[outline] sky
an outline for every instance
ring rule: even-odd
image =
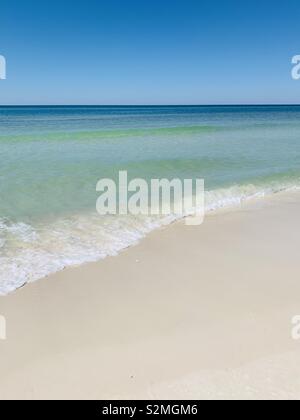
[[[233,104],[300,103],[300,82],[291,79],[292,56],[300,53],[300,41],[299,0],[274,1],[266,0],[120,0],[53,0],[49,1],[25,0],[2,0],[0,7],[0,55],[5,56],[7,64],[7,80],[0,80],[0,105],[63,104],[133,104]]]

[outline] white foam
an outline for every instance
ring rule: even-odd
[[[34,226],[27,223],[14,223],[6,219],[0,218],[0,295],[5,295],[20,287],[26,283],[38,280],[67,267],[79,265],[84,263],[97,261],[109,256],[114,256],[124,249],[137,243],[151,231],[179,219],[179,216],[172,215],[164,218],[139,216],[111,216],[101,217],[95,213],[74,215],[70,217],[45,223],[35,223]],[[255,198],[261,198],[280,191],[299,188],[294,185],[259,187],[253,185],[241,186],[237,185],[227,189],[222,189],[206,192],[206,212],[214,211],[230,207],[238,207],[245,201]]]

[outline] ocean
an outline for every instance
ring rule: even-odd
[[[99,195],[96,191],[96,184],[101,177],[117,179],[119,170],[127,170],[130,178],[204,178],[206,189],[206,207],[208,211],[229,206],[238,208],[242,201],[255,197],[264,197],[281,191],[300,188],[300,106],[148,106],[140,107],[72,106],[46,107],[0,107],[0,294],[4,295],[29,282],[37,280],[67,267],[98,260],[117,254],[123,249],[137,243],[150,231],[173,221],[175,217],[164,218],[145,216],[99,216],[96,210],[96,201]]]

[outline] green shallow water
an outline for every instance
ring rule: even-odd
[[[76,131],[51,133],[47,132],[43,133],[27,135],[0,135],[0,142],[32,142],[41,140],[41,134],[44,141],[82,141],[93,140],[121,138],[126,138],[150,136],[159,136],[163,135],[167,136],[197,134],[214,132],[218,128],[211,126],[184,126],[182,127],[172,127],[150,128],[140,129],[142,128],[128,129],[124,129],[88,131]]]
[[[143,217],[99,217],[95,210],[97,181],[101,178],[117,179],[119,170],[127,170],[131,178],[205,178],[207,194],[207,209],[237,204],[253,195],[261,196],[300,186],[300,107],[278,107],[66,107],[0,108],[0,293],[6,293],[26,282],[37,279],[68,266],[96,260],[118,253],[122,249],[140,240],[145,234],[163,223],[169,223],[173,218],[166,220]]]

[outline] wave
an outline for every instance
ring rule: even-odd
[[[69,267],[97,261],[109,256],[116,256],[124,249],[136,244],[149,233],[154,230],[180,219],[175,214],[167,217],[133,216],[109,216],[101,217],[94,213],[84,213],[46,222],[41,222],[33,224],[23,223],[14,223],[6,218],[0,218],[0,295],[6,295],[27,283],[32,282]],[[237,185],[227,188],[212,190],[205,193],[206,213],[226,208],[239,208],[243,202],[256,198],[263,198],[283,191],[300,189],[300,184],[290,183],[274,183],[270,185]]]
[[[0,135],[0,141],[20,142],[29,141],[35,141],[43,139],[43,141],[83,140],[84,141],[89,140],[136,137],[153,136],[160,136],[162,135],[167,136],[193,134],[202,134],[214,132],[219,129],[217,127],[204,125],[200,125],[196,126],[161,127],[154,128],[152,127],[146,128],[116,129],[80,131],[72,131],[60,133],[61,132],[54,132],[48,133],[46,132],[37,134],[33,133],[26,135]]]

